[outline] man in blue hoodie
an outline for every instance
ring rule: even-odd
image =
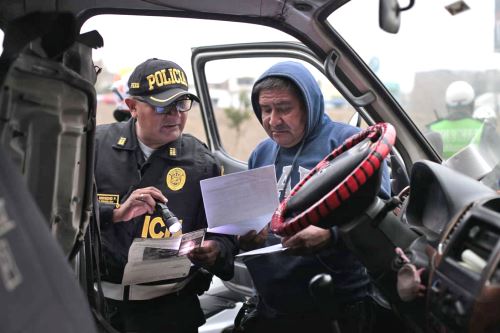
[[[336,292],[336,300],[339,305],[338,323],[342,332],[366,332],[370,330],[372,314],[370,300],[371,284],[365,268],[353,255],[337,235],[337,228],[326,229],[310,226],[291,237],[281,239],[267,232],[267,228],[258,233],[254,231],[240,238],[240,248],[244,250],[276,244],[281,241],[294,255],[283,253],[250,257],[245,260],[258,294],[257,317],[244,332],[305,332],[312,329],[316,332],[333,332],[332,319],[318,305],[308,291],[309,281],[318,274],[327,273],[332,276]],[[332,121],[324,112],[324,102],[322,93],[314,77],[302,64],[294,62],[282,62],[271,67],[255,83],[252,93],[252,104],[255,113],[269,137],[258,145],[251,155],[249,161],[249,169],[275,164],[280,200],[287,196],[292,188],[320,161],[348,138],[361,130],[349,125]],[[384,166],[381,196],[388,197],[390,192],[388,172]]]

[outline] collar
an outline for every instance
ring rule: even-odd
[[[167,144],[159,148],[154,152],[153,153],[150,158],[154,156],[157,156],[164,159],[175,159],[181,156],[182,154],[182,145],[183,133],[179,138],[174,141]]]
[[[133,151],[137,149],[138,145],[137,138],[135,130],[135,120],[136,119],[132,118],[125,123],[118,124],[118,130],[112,147],[116,149]]]
[[[135,127],[136,119],[132,118],[125,123],[119,125],[117,133],[114,141],[113,148],[121,150],[125,150],[134,151],[140,148],[138,144],[138,140]],[[167,159],[174,159],[182,155],[182,139],[183,135],[181,135],[178,139],[163,146],[155,150],[151,156],[158,156]]]

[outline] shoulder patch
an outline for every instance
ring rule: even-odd
[[[182,189],[186,181],[186,173],[184,169],[177,167],[176,168],[170,169],[168,172],[165,180],[167,185],[170,190],[175,191]]]

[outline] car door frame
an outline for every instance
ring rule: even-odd
[[[335,86],[326,73],[322,61],[305,45],[295,42],[265,42],[263,43],[248,43],[198,47],[192,49],[192,56],[191,60],[195,86],[200,100],[202,116],[208,144],[211,150],[223,166],[226,173],[242,171],[247,169],[247,164],[234,158],[227,153],[223,147],[217,126],[214,110],[210,96],[205,70],[206,62],[217,60],[258,57],[288,57],[306,61],[317,69]],[[224,285],[229,289],[240,293],[246,296],[250,296],[253,285],[249,283],[251,279],[245,265],[239,260],[235,261],[235,276],[230,282],[224,281]],[[407,181],[409,181],[403,159],[395,146],[392,154],[397,163],[398,171],[405,173]],[[369,124],[373,124],[375,120],[365,115],[364,120]],[[363,115],[359,107],[352,105],[358,114]]]
[[[240,58],[275,57],[289,57],[305,61],[317,68],[322,74],[326,76],[322,62],[310,49],[301,43],[295,42],[265,42],[261,43],[247,43],[197,47],[192,49],[192,56],[191,60],[195,86],[200,99],[202,117],[209,147],[224,167],[226,173],[230,173],[244,170],[247,168],[247,164],[232,157],[224,149],[217,127],[214,112],[214,108],[212,104],[205,72],[205,66],[207,62],[215,60],[233,59]]]
[[[208,61],[241,58],[274,57],[287,57],[302,60],[313,66],[321,72],[330,81],[333,86],[338,87],[327,74],[322,61],[310,48],[299,42],[262,42],[260,43],[247,43],[197,47],[192,49],[192,54],[191,61],[195,86],[200,99],[202,116],[208,144],[213,153],[223,166],[226,173],[238,172],[247,169],[247,164],[232,157],[224,150],[218,130],[205,72],[205,66]],[[396,161],[399,172],[403,174],[403,177],[409,182],[408,171],[402,156],[396,147],[393,150],[393,160]],[[358,114],[361,115],[369,125],[376,123],[361,107],[351,104]],[[386,89],[382,85],[381,89]]]

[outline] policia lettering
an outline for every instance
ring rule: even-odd
[[[169,68],[167,69],[163,69],[156,72],[147,76],[148,86],[150,91],[156,88],[169,85],[176,84],[182,84],[188,87],[184,72],[178,69],[174,68]]]

